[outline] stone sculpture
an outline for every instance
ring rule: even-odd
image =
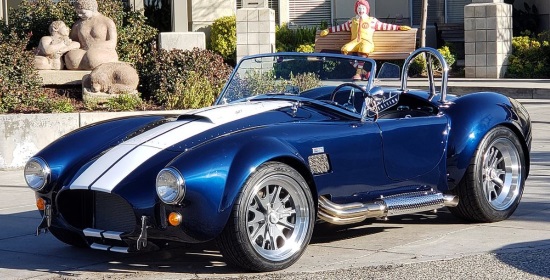
[[[104,63],[113,62],[118,61],[118,55],[116,51],[117,39],[117,32],[115,24],[111,19],[98,12],[97,0],[76,0],[74,4],[76,12],[80,18],[72,27],[70,34],[71,39],[80,43],[80,49],[75,49],[70,51],[65,54],[65,63],[68,70],[90,70],[95,68]]]
[[[84,76],[82,85],[83,89],[83,99],[85,102],[92,101],[96,103],[103,103],[114,96],[116,94],[138,94],[137,90],[136,90],[139,83],[139,77],[137,72],[130,64],[123,62],[111,62],[102,64],[94,69],[89,75]]]
[[[139,82],[138,72],[129,64],[122,62],[112,62],[110,63],[105,63],[95,68],[91,73],[89,77],[89,82],[86,82],[92,92],[100,92],[112,94],[125,93],[133,93],[137,87]]]
[[[50,36],[46,36],[42,37],[37,48],[34,62],[35,64],[35,68],[41,70],[60,70],[64,68],[64,63],[62,57],[66,52],[80,48],[80,43],[72,40],[68,37],[70,31],[63,21],[55,21],[50,24],[49,28]]]

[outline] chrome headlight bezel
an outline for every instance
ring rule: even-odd
[[[28,186],[35,191],[39,191],[43,190],[46,185],[50,182],[51,178],[51,170],[49,166],[46,161],[41,158],[37,157],[33,157],[28,160],[25,166],[24,170],[24,174],[25,180]]]
[[[157,195],[162,202],[173,205],[180,203],[183,199],[185,195],[185,181],[183,177],[180,172],[176,169],[172,167],[168,167],[163,169],[157,174],[156,181],[156,189]]]

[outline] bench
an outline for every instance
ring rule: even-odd
[[[374,52],[369,55],[369,58],[383,60],[397,60],[406,59],[416,48],[416,40],[417,28],[406,31],[375,31],[374,34],[373,39],[375,46]],[[351,35],[349,31],[344,31],[333,33],[331,33],[324,37],[320,37],[320,31],[317,31],[315,42],[315,52],[336,53],[341,53],[341,47],[350,41]]]

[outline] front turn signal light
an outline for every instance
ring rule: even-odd
[[[46,206],[46,201],[42,198],[37,198],[36,203],[36,207],[37,205],[38,210],[43,211],[45,210]]]
[[[174,226],[178,226],[181,224],[182,220],[182,215],[179,213],[175,212],[171,212],[168,217],[168,221],[170,225]]]

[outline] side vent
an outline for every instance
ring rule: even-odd
[[[308,157],[308,162],[311,170],[314,175],[320,174],[327,173],[330,171],[330,165],[329,161],[328,156],[325,152],[321,154],[315,154]]]

